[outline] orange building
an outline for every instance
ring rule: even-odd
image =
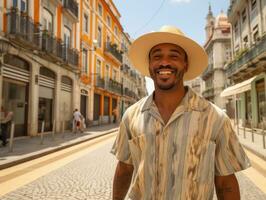
[[[81,111],[92,123],[97,124],[109,123],[112,122],[113,116],[112,112],[115,108],[121,106],[119,105],[122,89],[122,85],[120,82],[120,67],[122,64],[121,40],[123,29],[119,21],[120,15],[112,1],[98,0],[92,1],[81,1],[80,31],[81,57],[80,55],[81,63],[81,90],[83,91],[81,94]]]

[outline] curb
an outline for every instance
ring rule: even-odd
[[[36,152],[35,154],[31,155],[28,156],[20,159],[9,162],[8,163],[0,164],[0,170],[1,170],[17,165],[34,159],[50,154],[67,148],[83,143],[93,139],[95,139],[105,135],[110,134],[117,131],[118,129],[119,128],[115,128],[108,131],[105,131],[101,134],[96,135],[89,138],[84,139],[84,140],[73,142],[72,143],[61,146],[56,147],[52,149],[49,149],[45,151],[41,152]]]

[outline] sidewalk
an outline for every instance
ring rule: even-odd
[[[69,147],[101,136],[118,130],[118,124],[109,124],[107,125],[95,126],[87,128],[83,133],[79,133],[75,134],[69,131],[64,133],[65,134],[59,133],[55,134],[54,140],[51,134],[45,134],[44,137],[43,144],[41,144],[41,140],[40,136],[32,137],[27,137],[19,138],[14,140],[13,148],[13,152],[9,152],[9,144],[5,147],[0,147],[0,170],[16,165],[20,163],[28,161],[48,154]]]
[[[266,149],[263,148],[263,136],[261,135],[262,131],[261,129],[257,129],[257,131],[253,133],[254,137],[254,141],[252,141],[252,134],[251,129],[246,129],[244,135],[244,131],[242,127],[240,127],[239,130],[239,134],[238,136],[239,140],[244,147],[262,159],[266,161]],[[237,134],[237,128],[235,125],[235,130]],[[266,141],[266,136],[265,138],[265,143]],[[265,133],[266,135],[266,130]]]

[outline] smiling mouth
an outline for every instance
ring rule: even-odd
[[[164,69],[160,69],[156,71],[157,74],[162,75],[170,75],[175,73],[175,70]]]

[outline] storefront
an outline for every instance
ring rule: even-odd
[[[2,105],[6,111],[13,111],[13,119],[15,126],[15,130],[14,135],[15,137],[22,136],[27,136],[28,106],[29,88],[29,84],[30,64],[22,58],[12,55],[8,54],[4,56],[3,73],[2,96]]]
[[[54,119],[53,112],[54,108],[55,90],[54,92],[55,86],[55,80],[56,76],[54,72],[45,67],[41,67],[40,69],[39,82],[39,93],[38,114],[38,132],[41,132],[42,128],[42,124],[44,123],[44,130],[45,132],[52,131],[53,127],[53,117]]]

